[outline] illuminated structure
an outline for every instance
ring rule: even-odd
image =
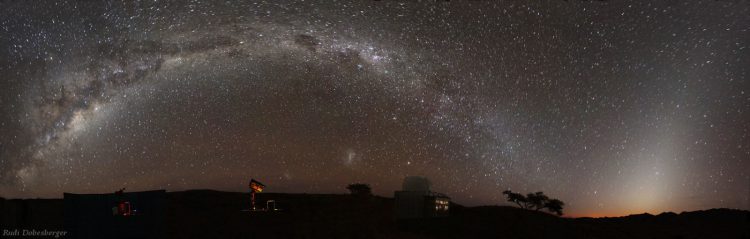
[[[424,218],[445,217],[449,215],[450,198],[443,194],[430,191],[430,183],[426,178],[422,177],[411,176],[405,178],[402,187],[402,191],[396,191],[394,196],[395,202],[395,214],[397,219],[409,219]]]
[[[253,179],[250,180],[249,186],[251,193],[251,209],[252,211],[256,211],[255,198],[255,194],[261,192],[262,192],[265,187],[265,185]]]
[[[266,211],[277,211],[280,210],[276,208],[276,204],[275,200],[267,200],[266,203]]]
[[[113,215],[118,216],[125,216],[125,217],[134,215],[136,211],[137,210],[134,210],[131,204],[124,196],[124,192],[125,188],[123,188],[115,192],[115,194],[118,199],[117,205],[116,206],[112,208]]]

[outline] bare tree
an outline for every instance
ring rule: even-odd
[[[562,208],[563,210],[564,203],[561,201],[557,199],[550,199],[552,200],[548,200],[545,204],[545,208],[546,208],[550,211],[555,213],[559,216],[563,215]]]
[[[363,196],[372,195],[371,188],[368,184],[359,183],[355,183],[353,184],[349,184],[346,188],[350,191],[351,195]]]
[[[547,196],[542,192],[529,193],[525,196],[522,194],[513,192],[508,190],[502,192],[507,197],[507,201],[512,202],[516,204],[521,208],[528,209],[533,209],[537,211],[542,209],[546,209],[549,211],[558,215],[563,215],[563,209],[564,203],[557,199],[552,199]]]
[[[527,208],[528,201],[526,197],[523,195],[519,193],[515,193],[509,190],[503,191],[507,198],[507,201],[515,203],[521,208]]]
[[[527,198],[529,206],[529,207],[526,208],[532,208],[538,211],[539,210],[545,207],[545,203],[549,200],[549,197],[543,194],[545,193],[541,192],[537,192],[535,193],[531,193],[527,194],[526,198]]]

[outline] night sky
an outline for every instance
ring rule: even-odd
[[[174,190],[203,189],[245,191],[250,177],[265,183],[269,192],[346,193],[345,185],[356,182],[370,183],[376,195],[392,196],[406,175],[428,176],[434,189],[465,205],[508,204],[501,193],[505,189],[521,192],[542,191],[565,202],[567,216],[594,216],[687,211],[720,207],[750,209],[750,192],[750,3],[746,1],[525,1],[328,2],[315,1],[238,3],[222,1],[163,2],[0,1],[0,195],[7,198],[62,197],[62,192],[105,193],[124,187],[129,191],[160,189]]]

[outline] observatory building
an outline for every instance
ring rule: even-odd
[[[415,176],[410,176],[405,178],[402,187],[402,191],[395,191],[395,204],[394,204],[396,219],[403,219],[432,218],[439,217],[446,217],[449,213],[450,198],[443,194],[430,191],[430,183],[427,178]]]

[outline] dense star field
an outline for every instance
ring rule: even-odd
[[[112,192],[125,186],[129,191],[156,189],[179,190],[204,188],[245,192],[250,177],[263,181],[272,192],[345,193],[347,183],[371,183],[375,194],[391,196],[406,175],[423,175],[433,180],[433,190],[448,194],[456,202],[468,205],[507,204],[501,192],[507,189],[520,192],[541,191],[566,203],[566,214],[577,216],[623,215],[632,213],[693,210],[720,207],[750,209],[750,85],[747,80],[750,63],[750,4],[745,1],[599,1],[375,2],[230,2],[223,1],[159,2],[0,1],[0,197],[61,197],[63,192],[92,193]]]

